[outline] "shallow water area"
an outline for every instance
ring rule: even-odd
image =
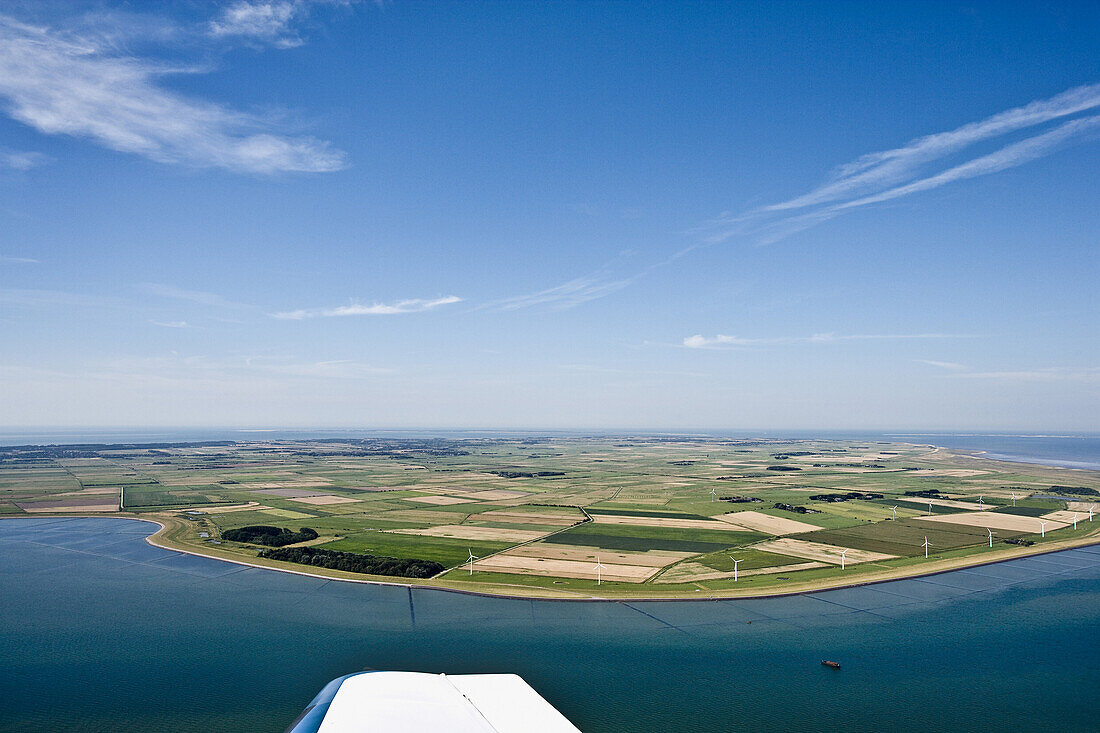
[[[0,519],[0,713],[0,730],[281,731],[329,679],[365,668],[457,673],[517,672],[584,731],[697,730],[788,730],[825,725],[851,730],[957,730],[1052,727],[1061,730],[1094,730],[1096,693],[1100,685],[1100,546],[1088,547],[921,578],[782,598],[667,602],[564,602],[489,598],[442,591],[347,583],[262,570],[156,548],[143,541],[155,525],[117,518]],[[839,661],[840,671],[821,667],[822,658]]]

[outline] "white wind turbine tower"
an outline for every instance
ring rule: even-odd
[[[1013,507],[1016,507],[1016,501],[1017,497],[1015,493],[1013,492],[1011,496],[1012,497]]]
[[[1040,522],[1041,526],[1041,536],[1045,538],[1045,526],[1047,522],[1043,521]]]
[[[1073,518],[1073,527],[1075,531],[1077,529],[1077,525],[1078,513],[1074,511]]]
[[[472,575],[474,561],[479,557],[472,555],[472,549],[468,547],[469,559],[468,557],[469,569],[469,574]]]
[[[896,520],[896,513],[897,507],[896,505],[892,507],[892,519]]]
[[[1093,520],[1093,512],[1095,505],[1090,505],[1089,510],[1089,521],[1092,522]]]
[[[992,548],[993,546],[993,539],[994,533],[992,533],[991,529],[987,529],[988,534],[989,532],[989,547]]]
[[[928,554],[928,548],[931,546],[926,535],[923,545],[925,552],[925,558],[927,559],[929,555]]]
[[[932,515],[932,506],[933,506],[931,501],[929,501],[928,504],[928,514],[931,515]]]
[[[984,495],[979,495],[978,501],[979,507],[979,511],[983,511],[984,509],[984,500],[983,502]]]
[[[736,583],[738,580],[738,564],[743,560],[739,559],[736,559],[731,556],[729,556],[734,563],[734,579]]]
[[[845,569],[846,555],[847,549],[845,549],[841,551],[841,569],[843,570]]]
[[[597,561],[596,565],[597,573],[597,579],[598,585],[602,585],[602,569],[605,567],[600,563],[599,556],[597,556]]]
[[[712,499],[712,501],[717,501],[716,493],[715,489],[712,488],[710,492]]]

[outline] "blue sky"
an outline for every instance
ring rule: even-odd
[[[768,4],[307,2],[5,2],[0,12],[0,418],[2,426],[520,427],[693,429],[872,428],[1096,430],[1100,405],[1099,297],[1100,6],[1081,4],[816,3]]]

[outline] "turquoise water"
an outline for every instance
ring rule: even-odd
[[[328,679],[366,668],[458,673],[517,672],[585,731],[775,731],[825,727],[854,731],[961,731],[1007,729],[1097,730],[1094,701],[1100,684],[1100,546],[918,579],[786,598],[712,602],[578,603],[493,599],[436,591],[342,583],[248,568],[154,548],[142,541],[153,525],[124,519],[0,519],[0,731],[281,731]],[[821,667],[823,657],[842,662],[840,672]]]

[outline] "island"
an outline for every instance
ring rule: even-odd
[[[850,440],[782,440],[673,435],[551,435],[453,438],[383,438],[141,444],[27,445],[0,448],[0,518],[34,516],[114,516],[149,520],[161,525],[148,540],[159,546],[240,563],[351,581],[397,583],[497,595],[567,599],[708,598],[789,594],[920,575],[1100,542],[1100,472],[992,460],[977,454],[912,443]]]

